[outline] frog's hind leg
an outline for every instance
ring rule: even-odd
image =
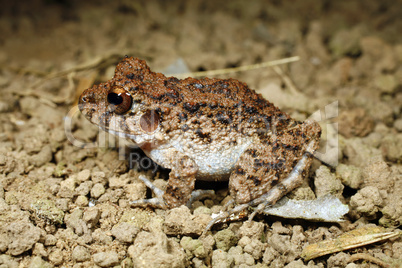
[[[209,222],[203,233],[204,234],[215,224],[229,220],[233,217],[251,207],[255,209],[253,213],[249,217],[250,221],[257,213],[261,213],[266,207],[274,204],[286,194],[300,185],[302,181],[303,175],[308,169],[311,164],[313,153],[317,146],[317,141],[310,141],[300,158],[288,174],[289,175],[278,182],[267,192],[254,198],[250,185],[245,184],[244,181],[238,181],[232,182],[231,195],[234,189],[235,198],[240,191],[240,196],[235,200],[240,204],[228,211],[223,211]],[[234,173],[243,177],[247,180],[252,180],[259,182],[257,177],[247,174],[251,169],[245,170],[239,164],[235,169]],[[252,159],[259,159],[258,154],[262,150],[257,149],[258,145],[250,147],[248,154],[252,154]],[[245,202],[239,202],[239,198],[249,199]],[[254,163],[261,163],[258,161],[254,161]]]
[[[250,215],[249,220],[251,220],[258,213],[262,213],[265,208],[273,205],[286,194],[300,185],[302,181],[303,173],[308,170],[311,164],[313,156],[314,151],[318,143],[312,140],[308,145],[305,152],[301,158],[291,172],[283,181],[279,183],[266,193],[259,197],[249,202],[248,205],[255,208],[254,212]]]

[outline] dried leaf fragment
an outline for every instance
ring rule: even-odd
[[[325,255],[337,252],[359,247],[378,242],[384,240],[396,237],[402,235],[402,231],[396,232],[385,232],[385,229],[380,227],[374,226],[370,226],[368,227],[364,227],[350,231],[339,236],[338,238],[334,239],[325,240],[317,243],[306,246],[303,250],[301,257],[306,261]]]

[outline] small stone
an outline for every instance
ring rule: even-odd
[[[65,198],[57,198],[55,201],[56,206],[60,209],[65,212],[69,209],[69,204],[71,201],[71,199]]]
[[[384,101],[375,101],[377,102],[373,102],[368,111],[368,112],[375,121],[384,123],[389,126],[392,126],[394,119],[394,111],[392,107],[388,102]]]
[[[99,209],[100,208],[94,207],[90,207],[92,208],[89,208],[84,212],[83,219],[89,226],[89,228],[91,228],[95,226],[98,222],[100,218],[101,213]]]
[[[120,177],[114,176],[110,178],[109,179],[109,188],[113,189],[125,187],[124,186],[128,183],[129,179],[128,177],[118,176]]]
[[[38,154],[32,155],[34,156],[29,157],[29,162],[37,167],[43,166],[45,164],[51,161],[53,156],[52,153],[52,149],[50,145],[45,145]]]
[[[89,260],[91,256],[89,251],[86,247],[78,245],[73,249],[72,256],[73,260],[77,261],[78,262],[83,262]]]
[[[17,268],[19,267],[19,263],[16,261],[17,259],[10,256],[11,255],[4,254],[0,254],[0,267],[3,268]],[[42,260],[41,257],[38,256],[33,258],[40,258],[38,259]],[[32,261],[31,262],[32,264]]]
[[[177,208],[174,208],[168,211],[165,218],[164,226],[164,230],[166,234],[173,235],[186,235],[190,236],[195,234],[200,236],[206,226],[211,219],[210,215],[204,214],[200,214],[196,216],[193,216],[190,211],[189,208],[183,205]]]
[[[316,196],[319,197],[329,194],[339,197],[341,196],[343,191],[344,187],[339,179],[336,178],[335,174],[331,173],[328,167],[321,165],[318,170],[317,168],[316,175],[314,182]]]
[[[50,253],[48,258],[50,262],[54,265],[61,265],[63,262],[63,253],[61,249],[56,248],[55,250]]]
[[[261,240],[263,238],[264,232],[264,227],[265,229],[264,223],[260,222],[251,221],[247,221],[243,223],[244,224],[240,227],[239,232],[240,236],[242,237],[246,236],[251,238],[253,239],[257,239]]]
[[[339,164],[336,168],[336,176],[341,180],[343,184],[354,189],[358,189],[359,187],[363,182],[362,174],[360,169],[356,167],[351,165]]]
[[[390,94],[394,92],[398,85],[398,83],[395,77],[396,76],[394,76],[390,74],[382,74],[378,76],[377,76],[374,81],[375,86],[380,89],[381,92]]]
[[[243,247],[243,248],[248,244],[250,244],[252,240],[250,240],[252,239],[246,236],[242,237],[238,242],[238,246]]]
[[[34,254],[32,255],[37,255],[45,257],[49,256],[48,255],[48,254],[43,244],[41,243],[36,243],[34,247],[32,253]]]
[[[195,209],[194,210],[193,215],[195,216],[203,214],[210,215],[211,215],[211,209],[202,205],[200,206]]]
[[[376,215],[380,208],[383,204],[383,200],[378,189],[372,186],[367,186],[360,190],[356,194],[352,196],[350,201],[350,205],[353,209],[362,214],[370,220],[376,219]]]
[[[94,230],[92,234],[92,238],[96,241],[103,244],[110,244],[113,240],[113,238],[105,232],[99,228]]]
[[[385,161],[380,158],[371,158],[366,164],[362,170],[363,183],[362,187],[373,186],[381,190],[389,191],[392,186],[388,182],[391,176],[391,169]]]
[[[102,183],[100,184],[105,185],[107,183],[107,179],[105,173],[100,171],[98,172],[93,172],[91,177],[93,182],[96,183]]]
[[[254,239],[248,243],[244,244],[243,249],[243,251],[249,254],[256,260],[260,259],[262,257],[264,249],[265,249],[264,245],[260,240]],[[240,243],[241,239],[239,242],[239,246],[240,244]],[[244,236],[242,239],[245,238]]]
[[[76,189],[75,187],[75,191],[78,195],[87,196],[93,186],[93,182],[91,181],[84,181],[86,182],[82,182]]]
[[[112,227],[111,234],[118,240],[121,242],[126,243],[132,243],[135,237],[138,233],[140,229],[136,227],[135,224],[127,222],[122,222]]]
[[[91,197],[95,198],[95,199],[100,197],[101,195],[105,193],[105,191],[106,191],[104,186],[100,183],[96,183],[92,188],[90,192],[91,192]]]
[[[127,197],[130,200],[138,200],[146,198],[146,193],[147,189],[144,183],[137,181],[132,182],[134,183],[126,184],[124,187]]]
[[[291,230],[287,229],[289,228],[284,227],[280,221],[277,221],[273,223],[271,227],[272,228],[272,232],[275,234],[287,234],[287,235],[291,233]]]
[[[47,234],[45,237],[45,243],[44,241],[45,246],[52,246],[56,245],[57,241],[57,239],[54,235],[50,234]]]
[[[4,199],[5,195],[3,186],[0,182],[0,198],[3,199]],[[0,157],[4,157],[2,156],[0,156]],[[1,166],[1,162],[0,164]]]
[[[110,267],[118,264],[119,262],[119,258],[117,253],[113,251],[108,251],[110,252],[103,252],[97,253],[93,255],[93,259],[95,263],[96,264],[102,267]]]
[[[350,56],[354,56],[358,55],[361,51],[359,44],[359,40],[362,34],[360,29],[356,27],[351,29],[343,29],[334,34],[331,39],[329,43],[329,47],[335,57],[345,56],[346,55]]]
[[[4,240],[8,239],[9,243],[8,244],[8,253],[14,256],[19,255],[29,250],[39,241],[41,233],[40,229],[29,222],[22,220],[16,221],[10,223],[5,226],[5,230],[9,238],[3,239]]]
[[[85,169],[81,171],[77,174],[77,180],[81,182],[85,182],[85,181],[89,180],[91,173],[90,175],[90,171],[89,169]]]
[[[214,236],[216,242],[216,246],[217,248],[222,250],[227,251],[233,246],[237,243],[238,239],[236,235],[230,230],[229,229],[225,229],[221,231],[218,231]]]
[[[31,207],[34,211],[37,217],[40,218],[44,219],[52,223],[61,224],[65,223],[64,222],[64,213],[61,209],[56,207],[55,203],[51,200],[41,199],[42,200],[37,200],[35,203],[31,204]]]
[[[365,144],[370,147],[377,148],[380,146],[383,136],[383,135],[377,132],[373,132],[368,135],[368,136],[363,139]]]
[[[234,260],[232,256],[229,256],[229,254],[221,249],[216,249],[218,250],[214,250],[212,254],[212,267],[232,267],[234,263]]]
[[[398,132],[402,132],[402,118],[401,118],[399,119],[398,119],[394,121],[394,127]],[[1,192],[1,188],[0,186],[0,190]]]
[[[80,207],[84,207],[88,206],[89,202],[88,198],[86,196],[80,195],[79,195],[76,200],[75,203],[76,205]]]
[[[267,247],[263,255],[263,263],[267,264],[268,265],[275,259],[279,256],[279,254],[276,250],[271,247]]]
[[[33,257],[28,267],[29,268],[49,268],[53,267],[52,265],[45,261],[39,256],[34,256],[36,257]],[[10,266],[5,266],[8,267]]]
[[[366,136],[373,131],[374,127],[374,121],[372,117],[366,113],[365,109],[359,108],[347,110],[341,112],[338,117],[337,121],[339,122],[339,131],[344,137],[349,138],[355,136],[362,137]]]
[[[384,136],[381,144],[380,148],[385,159],[386,159],[392,162],[396,162],[397,163],[402,161],[402,133],[399,133],[395,134],[391,134]]]
[[[189,267],[186,260],[186,255],[178,243],[173,239],[168,237],[162,232],[151,233],[143,231],[141,231],[133,242],[135,243],[128,248],[128,253],[133,261],[134,267]]]
[[[68,227],[72,229],[78,235],[82,235],[88,233],[88,228],[85,222],[85,221],[82,220],[83,212],[81,209],[75,209],[71,214],[67,214],[65,218],[65,222],[67,226]]]
[[[308,186],[304,187],[300,187],[294,190],[287,195],[290,198],[288,199],[301,200],[312,200],[316,199],[316,197],[313,190]]]
[[[74,177],[70,177],[60,183],[60,189],[58,193],[59,196],[63,198],[71,198],[74,196],[74,192],[76,184],[76,180]]]
[[[387,202],[387,203],[383,209],[381,209],[381,212],[383,216],[380,218],[379,223],[381,226],[395,228],[399,227],[401,222],[402,222],[402,209],[400,205],[402,202],[402,197],[398,194],[394,194],[394,196],[388,196],[389,200],[393,200],[391,202]]]
[[[290,240],[290,236],[277,234],[274,233],[268,240],[268,244],[271,246],[282,255],[286,255],[287,254],[292,250]]]
[[[359,167],[363,165],[369,161],[370,159],[377,158],[382,159],[382,155],[380,150],[376,148],[368,146],[364,144],[362,139],[360,138],[353,138],[345,140],[345,145],[344,152],[347,157],[348,157],[349,163],[355,166]]]
[[[184,249],[185,249],[193,253],[197,258],[202,258],[200,259],[207,257],[206,251],[201,241],[197,239],[193,239],[190,237],[185,236],[181,239],[180,244]]]

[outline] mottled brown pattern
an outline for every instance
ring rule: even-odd
[[[314,140],[313,150],[317,149],[320,132],[320,126],[315,122],[298,122],[292,119],[243,83],[233,79],[189,78],[182,80],[151,71],[144,61],[126,56],[117,66],[113,79],[84,91],[80,101],[80,109],[89,120],[110,131],[117,132],[141,146],[147,154],[162,166],[172,169],[164,201],[168,207],[173,207],[186,203],[193,188],[195,178],[207,180],[216,180],[229,179],[230,194],[239,203],[247,203],[265,193],[274,186],[280,187],[280,182],[287,177],[305,152],[307,144]],[[132,97],[132,109],[121,115],[114,113],[116,107],[107,101],[108,94],[117,88],[125,90]],[[288,192],[293,189],[285,189],[284,194]],[[154,125],[158,120],[159,126]],[[229,159],[226,165],[225,159]]]

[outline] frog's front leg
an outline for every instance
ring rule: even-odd
[[[168,208],[173,208],[187,203],[192,196],[192,191],[193,193],[196,178],[195,178],[198,168],[195,162],[188,156],[177,153],[172,155],[171,170],[166,191],[161,190],[154,185],[148,179],[143,176],[138,177],[156,194],[155,198],[131,201],[132,206],[138,206],[151,205],[151,206],[165,209]]]
[[[190,157],[183,155],[178,158],[175,162],[175,164],[170,173],[167,187],[163,197],[166,203],[168,208],[178,207],[179,206],[187,203],[188,199],[189,200],[194,189],[195,183],[196,178],[195,178],[198,168],[196,164]]]

